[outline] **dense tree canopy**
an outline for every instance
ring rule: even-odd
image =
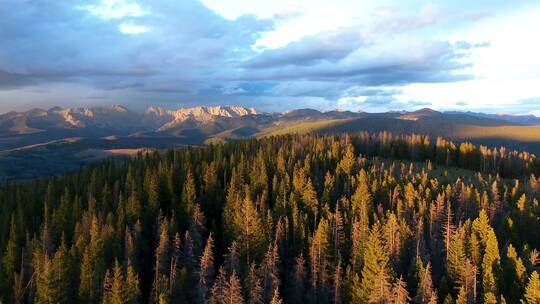
[[[540,280],[538,275],[540,238],[539,183],[536,176],[540,167],[535,156],[528,153],[478,147],[468,143],[457,145],[439,137],[433,144],[427,136],[358,133],[338,136],[292,135],[151,153],[120,161],[112,160],[60,177],[5,185],[0,190],[0,301],[11,303],[385,303],[540,303]]]

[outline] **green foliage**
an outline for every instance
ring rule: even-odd
[[[107,161],[65,176],[0,186],[0,298],[5,303],[254,303],[436,303],[439,299],[445,303],[516,302],[538,303],[537,250],[540,246],[536,231],[540,223],[539,188],[536,176],[537,160],[529,155],[489,149],[466,144],[459,147],[440,138],[433,146],[426,136],[358,133],[345,136],[283,136],[200,147],[187,147],[164,153],[142,154],[126,160]],[[494,172],[493,161],[501,171],[499,176],[470,171]],[[501,176],[521,175],[519,183]],[[464,168],[446,167],[461,163]]]

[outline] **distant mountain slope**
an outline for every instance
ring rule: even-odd
[[[11,176],[23,175],[27,177],[45,172],[59,172],[95,159],[87,155],[110,155],[109,150],[122,151],[133,151],[139,148],[165,148],[180,145],[199,145],[255,137],[260,137],[293,133],[307,133],[330,134],[365,131],[372,132],[387,131],[398,134],[426,134],[433,137],[441,136],[458,141],[469,141],[490,146],[505,145],[510,148],[526,150],[540,154],[540,125],[535,125],[538,117],[498,115],[464,112],[439,112],[428,108],[410,112],[403,111],[397,112],[375,113],[340,111],[336,110],[324,112],[312,109],[299,109],[281,113],[266,113],[243,107],[229,106],[181,108],[176,110],[152,107],[143,113],[131,111],[121,106],[90,108],[52,108],[48,110],[36,109],[24,112],[11,112],[0,115],[0,173]]]
[[[167,136],[179,138],[186,142],[194,144],[216,141],[225,141],[254,136],[262,136],[292,132],[353,132],[361,130],[373,131],[412,132],[452,136],[456,134],[466,134],[461,130],[467,126],[521,126],[535,122],[537,118],[512,116],[512,120],[506,116],[459,112],[440,112],[427,108],[412,112],[362,113],[338,110],[323,112],[312,109],[299,109],[281,113],[261,113],[252,108],[247,108],[236,106],[195,107],[172,110],[152,106],[145,113],[137,113],[120,106],[88,108],[52,108],[48,110],[36,109],[24,112],[12,112],[0,115],[0,150],[11,149],[72,137],[95,138],[110,136],[153,138]]]
[[[523,125],[540,125],[540,118],[531,114],[527,115],[503,114],[505,113],[495,114],[490,114],[474,112],[463,112],[449,111],[444,114],[454,114],[462,115],[464,114],[470,116],[483,117],[489,119],[494,119],[506,121]]]

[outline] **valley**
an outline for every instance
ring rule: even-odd
[[[172,148],[188,145],[195,146],[228,142],[248,138],[258,138],[288,134],[335,134],[365,131],[375,133],[386,131],[396,134],[426,134],[434,139],[440,136],[459,142],[469,141],[491,147],[505,146],[509,149],[524,150],[540,154],[540,120],[529,116],[493,115],[465,112],[439,112],[429,109],[407,112],[368,113],[364,112],[334,111],[321,112],[313,109],[301,109],[280,113],[260,112],[256,110],[237,106],[196,107],[173,110],[151,107],[145,113],[138,113],[121,106],[91,108],[64,109],[56,107],[46,110],[35,109],[25,112],[12,112],[0,115],[0,175],[3,180],[22,180],[35,177],[60,174],[108,157],[119,157],[133,155],[133,151]]]

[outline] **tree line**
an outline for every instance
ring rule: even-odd
[[[0,190],[0,301],[7,303],[405,303],[540,303],[539,252],[540,243],[538,160],[531,154],[464,143],[456,144],[440,137],[433,142],[426,136],[363,133],[341,135],[290,135],[143,154],[122,161],[109,160],[63,176],[5,185]]]

